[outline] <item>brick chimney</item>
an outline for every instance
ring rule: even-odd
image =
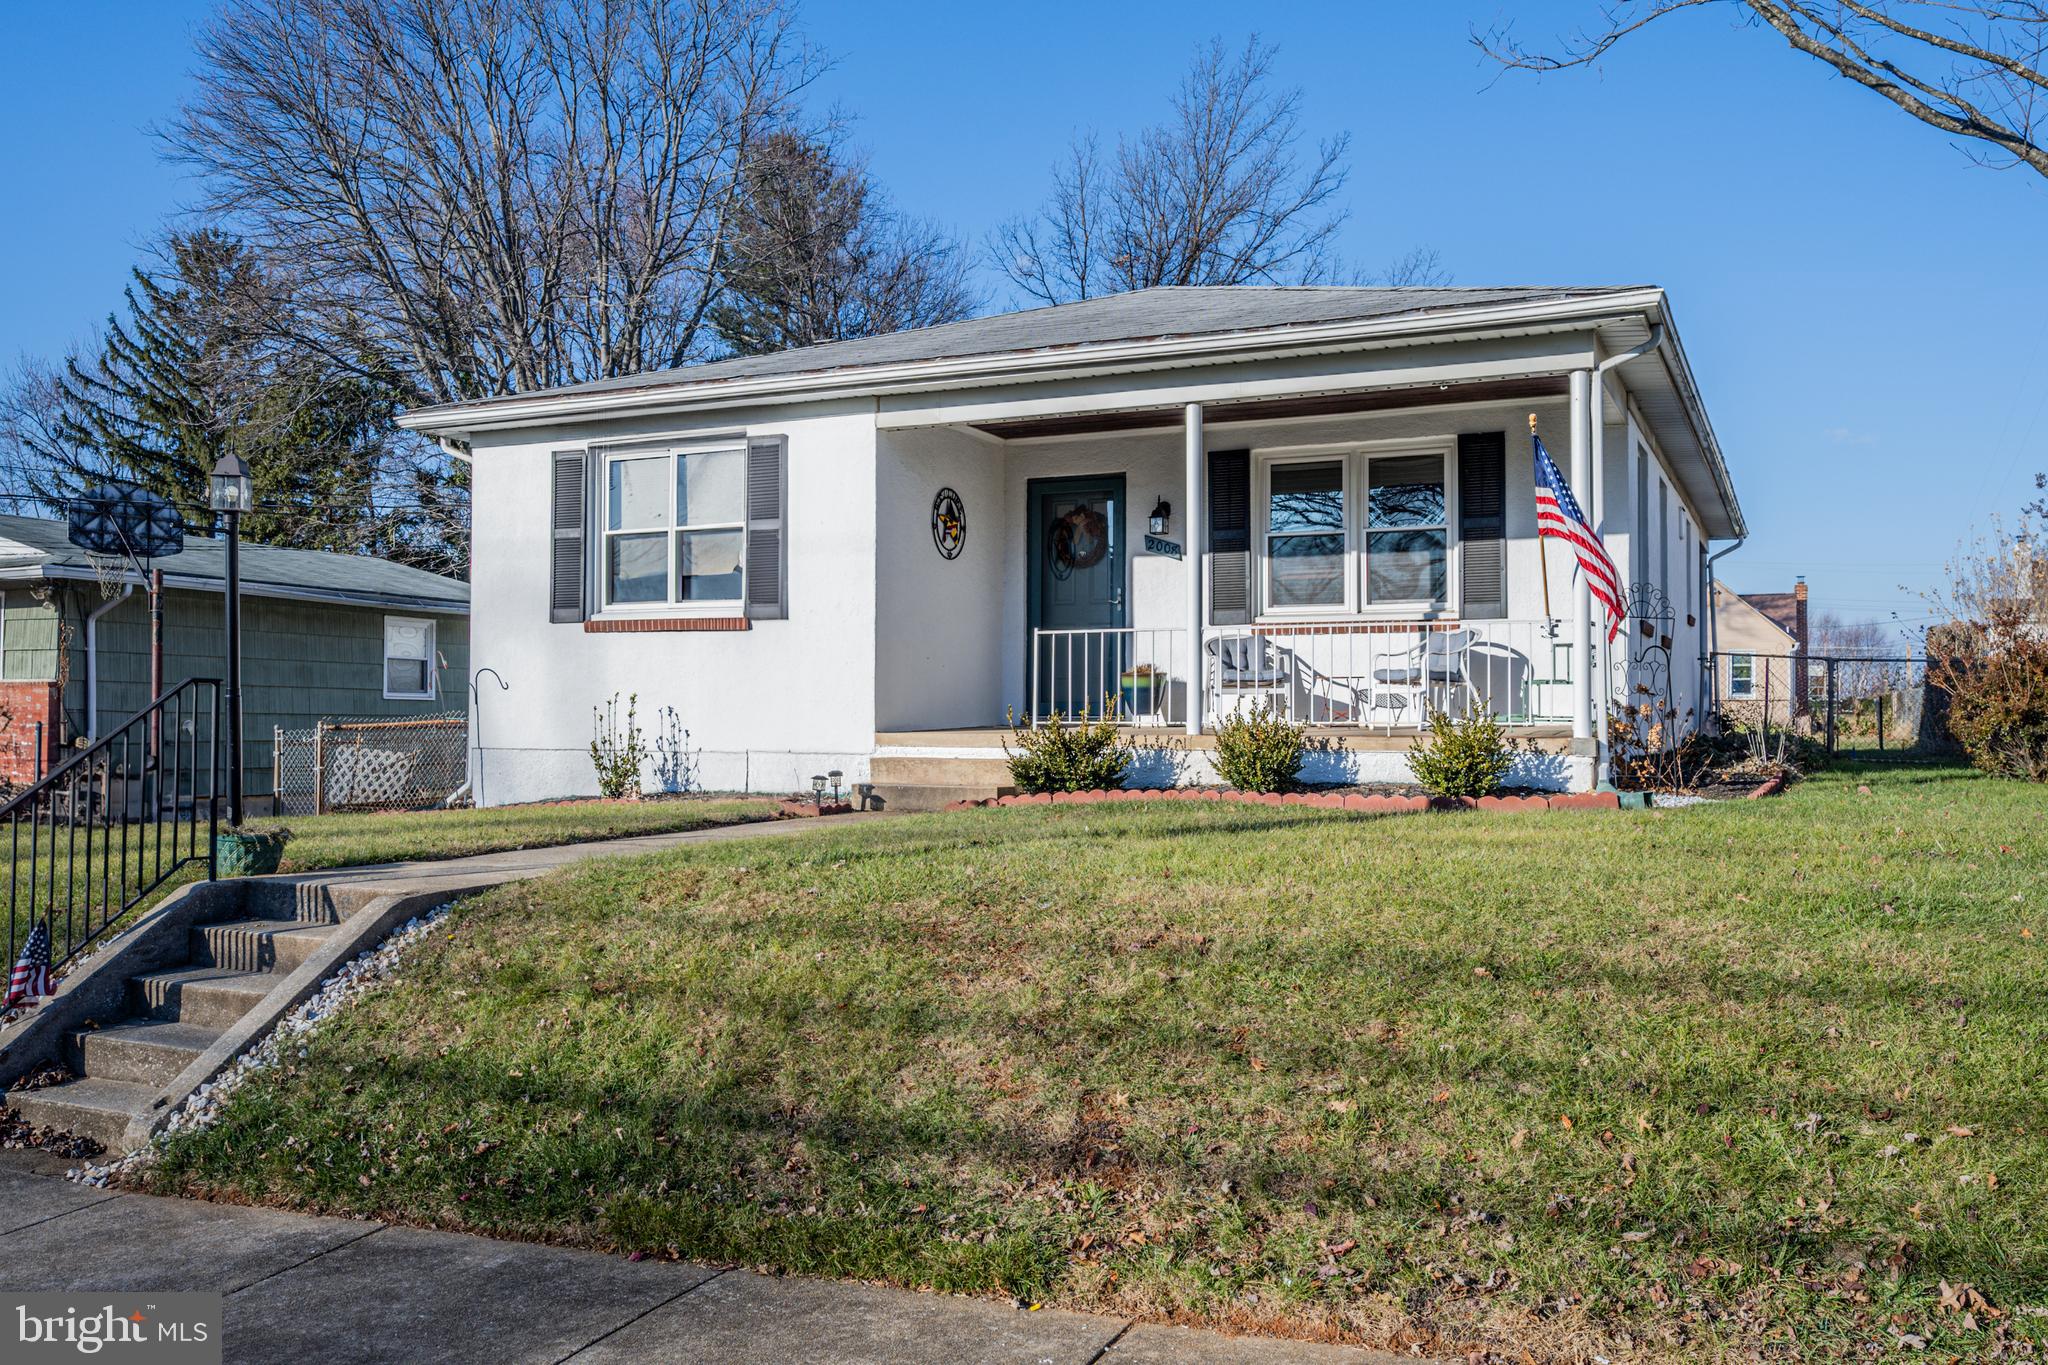
[[[1807,656],[1809,651],[1808,606],[1808,586],[1802,574],[1796,580],[1794,589],[1795,615],[1794,633],[1798,650],[1802,657]]]

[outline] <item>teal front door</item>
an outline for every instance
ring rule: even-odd
[[[1115,632],[1127,622],[1126,559],[1124,532],[1125,480],[1121,474],[1090,477],[1036,480],[1029,484],[1030,603],[1029,607],[1035,714],[1101,714],[1107,697],[1113,709],[1124,642]]]

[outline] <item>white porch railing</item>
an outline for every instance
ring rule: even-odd
[[[1511,727],[1570,723],[1574,656],[1563,621],[1497,620],[1476,622],[1388,622],[1298,623],[1219,628],[1206,632],[1199,664],[1207,717],[1262,703],[1295,721],[1316,725],[1387,729],[1421,726],[1432,709],[1460,715],[1472,704],[1490,711]],[[1179,726],[1187,715],[1190,668],[1184,629],[1123,629],[1034,630],[1031,651],[1031,717],[1110,715],[1125,725]]]
[[[1177,726],[1185,723],[1191,669],[1184,629],[1034,629],[1032,643],[1030,714],[1034,724],[1055,714],[1067,717],[1111,717],[1125,725]]]
[[[1219,716],[1247,704],[1267,703],[1290,719],[1317,725],[1391,729],[1421,726],[1432,709],[1462,715],[1469,705],[1485,709],[1512,727],[1569,723],[1574,672],[1571,646],[1563,623],[1543,620],[1492,620],[1468,622],[1369,622],[1277,624],[1221,629],[1205,642],[1208,711]]]

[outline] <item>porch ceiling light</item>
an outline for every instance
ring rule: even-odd
[[[1149,529],[1151,534],[1163,535],[1167,530],[1171,515],[1171,505],[1162,497],[1149,514]]]

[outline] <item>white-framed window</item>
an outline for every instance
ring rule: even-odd
[[[601,472],[599,582],[603,610],[627,612],[676,607],[735,608],[741,603],[744,577],[744,501],[746,454],[743,445],[605,454]]]
[[[1447,607],[1452,599],[1454,469],[1448,448],[1405,443],[1398,448],[1261,454],[1255,486],[1261,519],[1260,567],[1262,615],[1283,617],[1364,612],[1430,613]]]
[[[1729,697],[1734,698],[1746,698],[1755,695],[1755,664],[1753,654],[1737,653],[1729,656]]]
[[[1349,604],[1349,524],[1346,495],[1347,463],[1343,458],[1276,461],[1267,466],[1265,561],[1266,606],[1274,611],[1345,609]]]
[[[1364,568],[1365,600],[1368,606],[1405,605],[1434,606],[1448,602],[1449,533],[1446,458],[1443,454],[1384,454],[1365,457],[1367,492]]]
[[[388,616],[383,619],[383,697],[392,700],[429,700],[437,695],[435,623],[429,619]]]

